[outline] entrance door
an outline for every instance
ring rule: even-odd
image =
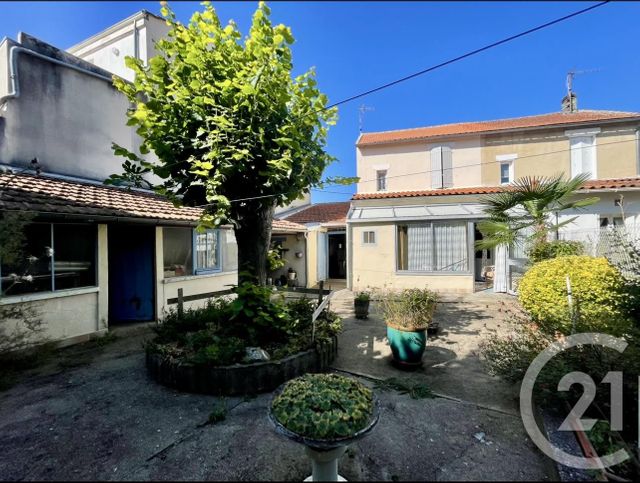
[[[346,233],[334,234],[328,233],[328,244],[329,278],[334,279],[346,279]]]
[[[486,267],[493,266],[495,265],[494,256],[494,252],[492,249],[486,250],[479,250],[475,251],[475,268],[474,266],[475,280],[478,281],[486,281],[484,276]],[[476,225],[474,225],[475,231],[475,240],[478,241],[483,239],[482,233],[478,229]]]
[[[108,253],[109,271],[109,317],[111,322],[149,321],[154,319],[155,294],[154,287],[154,263],[155,227],[151,226],[123,225],[110,225],[108,229],[109,239]]]

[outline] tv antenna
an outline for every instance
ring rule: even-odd
[[[361,104],[358,109],[359,111],[359,132],[363,132],[364,117],[365,113],[369,111],[373,111],[376,110],[372,107],[364,105],[366,104]]]
[[[573,69],[567,72],[566,80],[567,94],[569,99],[571,99],[573,91],[573,82],[576,75],[581,74],[591,73],[600,71],[603,69],[597,68],[590,69],[578,70]]]

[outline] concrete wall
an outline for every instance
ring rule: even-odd
[[[444,145],[451,147],[452,151],[453,173],[453,185],[457,187],[478,186],[481,181],[480,169],[481,153],[480,138],[445,139],[434,142],[417,142],[389,144],[356,148],[357,174],[360,180],[357,186],[357,193],[367,193],[376,191],[376,170],[387,170],[387,191],[400,191],[430,189],[432,176],[430,150],[434,147]]]
[[[234,265],[231,261],[225,261],[223,256],[223,271],[218,273],[178,277],[164,278],[163,247],[163,227],[156,227],[156,246],[155,250],[156,256],[156,313],[159,320],[172,308],[177,308],[176,304],[169,304],[167,300],[178,297],[178,289],[182,287],[184,296],[195,295],[230,289],[232,285],[236,285],[238,281],[237,264],[237,258],[235,265],[236,269],[232,269]],[[203,307],[207,302],[206,298],[184,303],[185,308]],[[229,234],[225,233],[225,241]]]
[[[155,42],[166,35],[169,29],[165,21],[148,14],[141,12],[118,23],[82,42],[72,47],[67,51],[81,58],[130,81],[134,79],[134,72],[125,65],[125,57],[129,56],[139,58],[145,63],[156,54]]]
[[[114,156],[110,145],[114,142],[133,150],[138,144],[138,138],[133,128],[126,126],[126,112],[129,101],[111,85],[110,80],[103,80],[77,70],[20,52],[17,59],[17,70],[20,96],[16,98],[9,98],[0,114],[0,163],[26,167],[34,156],[38,158],[43,171],[102,181],[112,174],[121,172],[123,158]],[[0,65],[8,66],[9,58],[0,51]]]
[[[307,246],[306,255],[307,279],[307,287],[311,288],[316,286],[318,283],[318,276],[317,263],[318,249],[317,230],[311,230],[306,233],[306,248]]]
[[[26,303],[35,308],[40,315],[44,327],[44,331],[35,342],[56,341],[61,345],[86,340],[90,337],[108,330],[108,255],[107,226],[101,223],[98,227],[97,244],[97,286],[82,288],[62,290],[54,292],[45,292],[8,297],[0,299],[0,305],[10,305],[20,303]]]
[[[306,241],[302,232],[300,235],[301,240],[298,240],[296,235],[288,234],[287,235],[274,233],[271,238],[284,238],[282,248],[288,250],[282,255],[286,262],[285,266],[282,268],[270,273],[274,283],[282,275],[288,276],[288,270],[290,267],[297,271],[298,287],[307,287],[307,258]],[[298,252],[302,253],[302,258],[297,258],[295,254]]]
[[[434,275],[404,274],[396,271],[396,225],[392,223],[368,223],[366,224],[351,224],[352,255],[351,260],[351,286],[354,291],[370,289],[383,289],[426,288],[440,292],[472,293],[474,289],[473,274],[449,275]],[[362,231],[376,231],[376,244],[372,246],[362,246]]]
[[[524,176],[550,176],[560,173],[565,173],[569,176],[571,172],[570,158],[570,140],[566,134],[567,128],[491,135],[485,137],[482,152],[482,185],[495,186],[500,184],[499,163],[496,158],[500,155],[516,154],[518,158],[514,161],[514,179]],[[622,123],[614,125],[592,125],[588,129],[600,127],[601,132],[596,135],[597,179],[638,176],[638,149],[636,139],[636,132],[639,127],[637,123]]]

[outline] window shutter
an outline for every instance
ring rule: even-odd
[[[436,147],[431,149],[431,188],[434,189],[442,188],[442,147]]]
[[[453,186],[453,176],[452,155],[452,151],[450,147],[446,146],[441,148],[442,152],[443,188],[448,188]]]
[[[591,178],[595,178],[595,154],[594,137],[591,136],[583,138],[582,161],[582,173],[590,173]]]
[[[581,137],[575,137],[570,139],[571,148],[570,152],[571,156],[571,177],[574,177],[582,172],[582,151],[583,143]]]

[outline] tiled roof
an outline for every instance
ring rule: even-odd
[[[455,188],[428,190],[423,190],[392,192],[358,193],[353,196],[353,200],[379,199],[417,197],[453,195],[478,195],[496,193],[506,189],[502,186],[492,186],[488,187],[477,187]],[[640,177],[634,177],[632,178],[623,178],[596,180],[587,181],[582,188],[583,191],[633,188],[640,189]]]
[[[338,223],[346,223],[346,218],[350,205],[350,201],[345,202],[336,202],[313,204],[306,208],[284,218],[288,221],[292,221],[298,223],[327,223],[332,222],[333,224]]]
[[[175,207],[170,201],[156,194],[80,181],[70,181],[41,175],[21,174],[5,174],[0,174],[0,209],[11,210],[32,211],[46,213],[149,219],[159,219],[168,221],[197,222],[202,212],[201,208],[183,207]],[[274,220],[273,229],[305,231],[305,226],[290,221]]]
[[[272,232],[305,232],[306,228],[304,225],[286,220],[273,219],[272,224]]]
[[[363,133],[357,141],[357,146],[363,146],[394,142],[426,139],[434,137],[475,134],[540,127],[548,127],[616,120],[640,119],[640,112],[630,112],[595,110],[581,110],[574,112],[558,112],[546,114],[515,118],[488,121],[470,122],[429,126],[425,127],[390,131]]]

